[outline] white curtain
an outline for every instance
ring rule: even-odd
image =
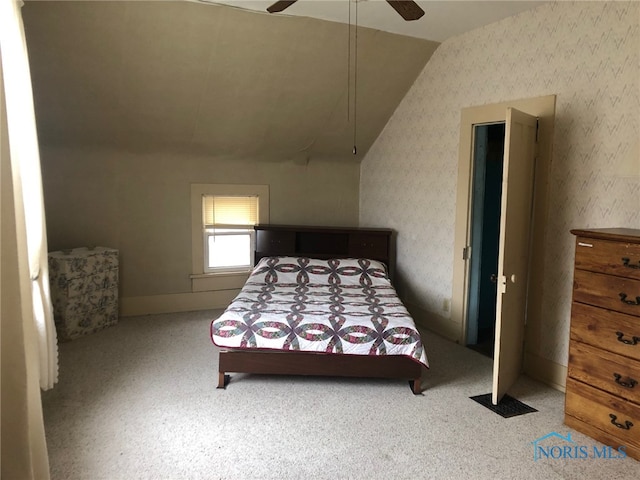
[[[20,10],[23,4],[22,0],[0,0],[0,43],[8,129],[8,136],[13,182],[16,216],[23,215],[26,229],[27,249],[34,320],[38,338],[40,366],[40,385],[42,389],[51,389],[58,379],[58,364],[57,343],[49,287],[46,230],[41,172],[30,74],[24,28]]]

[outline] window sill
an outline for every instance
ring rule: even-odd
[[[208,278],[229,276],[242,275],[248,275],[251,271],[251,269],[247,269],[245,270],[234,270],[226,271],[212,272],[196,274],[191,274],[190,277],[192,279],[197,279]]]
[[[206,273],[207,274],[194,274],[190,275],[192,286],[192,292],[198,292],[224,290],[239,289],[244,285],[250,273],[250,269],[246,271],[234,272]]]

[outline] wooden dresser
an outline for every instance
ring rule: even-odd
[[[615,449],[623,445],[628,456],[640,459],[640,230],[616,229],[571,230],[576,237],[576,245],[568,370],[565,404],[565,424]]]

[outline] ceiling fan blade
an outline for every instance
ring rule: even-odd
[[[298,0],[279,0],[281,1],[277,1],[268,7],[267,10],[270,13],[277,13],[282,11],[289,7],[293,4]]]
[[[404,20],[409,21],[416,20],[420,18],[424,15],[425,11],[412,0],[387,0],[387,4],[388,3],[401,15]]]

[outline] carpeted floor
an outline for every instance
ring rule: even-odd
[[[490,392],[492,359],[426,332],[423,337],[432,369],[423,374],[424,395],[413,396],[406,382],[383,380],[235,375],[226,390],[217,390],[217,351],[208,338],[209,322],[219,311],[124,318],[110,329],[60,345],[60,383],[42,396],[53,480],[212,479],[639,479],[640,463],[628,458],[563,458],[558,455],[534,459],[534,442],[550,433],[571,434],[571,447],[584,446],[590,451],[599,443],[562,425],[564,394],[522,376],[509,394],[539,411],[505,419],[468,397]],[[550,452],[564,442],[554,435],[540,442]]]

